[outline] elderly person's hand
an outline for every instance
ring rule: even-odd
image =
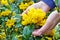
[[[60,14],[56,11],[55,11],[51,13],[48,18],[45,24],[42,28],[35,30],[32,34],[32,35],[37,36],[39,36],[47,32],[47,33],[53,29],[59,21],[60,19]]]

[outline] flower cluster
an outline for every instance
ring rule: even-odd
[[[6,39],[6,35],[7,34],[3,33],[1,34],[0,35],[0,40],[2,40]]]
[[[9,2],[12,3],[16,1],[14,0],[1,0],[1,4],[4,5],[9,5],[8,1]]]
[[[11,3],[15,2],[15,0],[9,0],[10,4]]]
[[[9,10],[5,10],[6,11],[2,11],[0,14],[0,16],[7,16],[12,12]]]
[[[4,5],[8,5],[8,0],[1,0],[1,4]]]
[[[14,27],[15,20],[16,19],[8,19],[6,23],[6,27],[7,25],[10,29],[13,25]]]
[[[46,21],[45,16],[46,18],[46,13],[41,9],[39,9],[31,8],[26,15],[24,12],[22,15],[22,25],[32,24],[32,23],[36,24],[40,26],[43,26]]]
[[[28,2],[25,3],[21,2],[21,4],[19,6],[20,9],[25,10],[26,8],[34,3],[33,1],[29,1],[31,2],[26,3]]]
[[[54,36],[56,31],[57,30],[53,29],[46,35]]]

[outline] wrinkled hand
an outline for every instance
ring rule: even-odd
[[[32,34],[32,35],[37,36],[39,36],[46,33],[47,34],[48,33],[49,35],[49,33],[56,25],[59,21],[60,19],[60,14],[56,11],[55,11],[51,13],[48,18],[45,24],[42,28],[39,29],[34,31]]]
[[[34,36],[40,36],[41,34],[40,30],[39,32],[40,29],[36,29],[38,30],[33,30],[35,31],[31,34]]]
[[[31,34],[34,36],[40,36],[44,34],[45,34],[49,35],[52,30],[46,30],[43,34],[42,29],[40,32],[39,30],[41,29],[36,29],[38,30],[33,30],[35,31]]]

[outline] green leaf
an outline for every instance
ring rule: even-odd
[[[5,21],[9,20],[8,19],[8,17],[5,17]]]
[[[12,37],[12,40],[19,40],[15,37],[16,36]]]
[[[58,0],[55,0],[55,4],[58,5]]]
[[[14,26],[18,28],[22,26],[20,23],[18,23]]]
[[[28,40],[31,35],[32,35],[32,31],[34,30],[34,26],[32,25],[27,25],[29,26],[25,26],[23,30],[23,37],[27,40]]]
[[[5,8],[7,7],[0,7],[0,11],[3,10],[7,9]]]

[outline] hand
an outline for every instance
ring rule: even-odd
[[[41,34],[40,30],[39,32],[40,29],[36,29],[38,30],[33,30],[35,31],[31,34],[34,36],[40,36]]]
[[[47,33],[54,28],[59,21],[60,17],[59,13],[56,11],[55,11],[51,13],[48,18],[44,26],[38,30],[33,32],[32,35],[37,36],[41,36],[39,35]]]
[[[36,29],[38,30],[34,30],[32,34],[34,36],[40,36],[44,34],[45,34],[49,35],[52,30],[45,30],[47,31],[43,33],[42,31],[40,32],[39,30],[41,29]]]
[[[47,13],[50,9],[50,7],[42,1],[39,2],[34,4],[28,7],[23,13],[27,13],[29,9],[33,7],[36,8],[40,8],[45,12]]]

